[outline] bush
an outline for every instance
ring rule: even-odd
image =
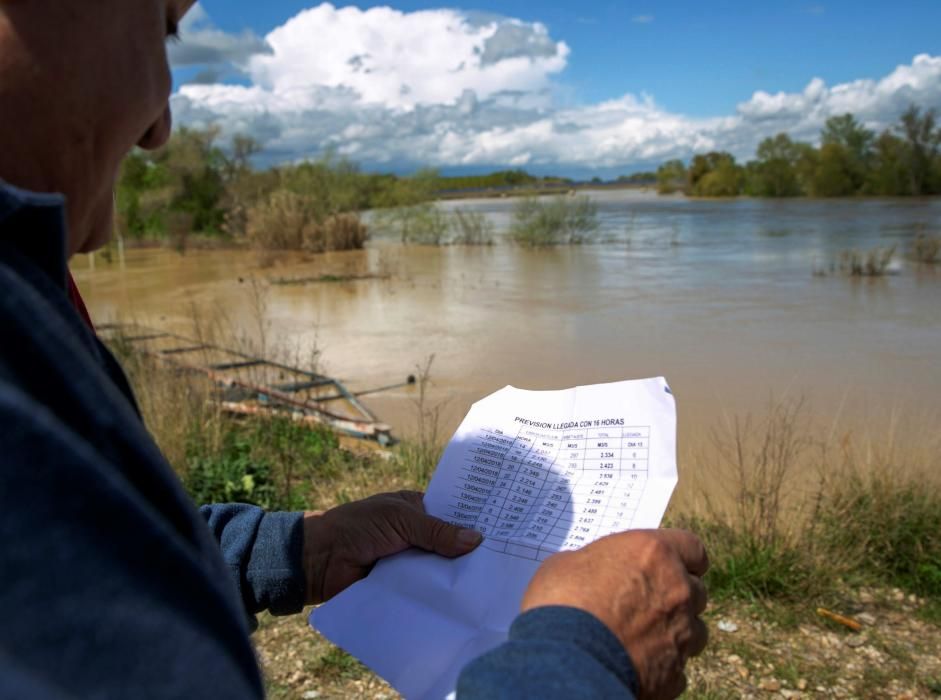
[[[890,265],[895,252],[895,246],[887,248],[876,248],[869,251],[859,251],[853,250],[841,252],[840,261],[840,267],[847,275],[855,277],[879,277],[888,274]]]
[[[277,501],[270,468],[267,464],[253,462],[251,456],[251,442],[234,432],[227,435],[221,453],[208,455],[194,455],[189,462],[183,484],[196,504],[236,502],[253,504],[267,509],[274,507]]]
[[[918,262],[928,264],[934,264],[941,263],[941,237],[935,236],[927,236],[923,234],[918,234],[912,245],[911,258]]]
[[[481,245],[488,246],[494,244],[494,225],[482,212],[466,211],[458,209],[452,214],[452,227],[457,233],[451,242],[460,245]]]
[[[368,237],[367,229],[356,214],[344,213],[322,216],[313,198],[281,188],[247,211],[246,233],[249,241],[257,248],[269,250],[304,250],[315,253],[336,250],[361,249]]]
[[[449,218],[436,204],[424,203],[382,210],[378,212],[376,216],[377,224],[398,236],[404,245],[412,244],[427,245],[441,245],[446,243],[451,224]]]
[[[515,207],[510,234],[511,239],[518,244],[529,247],[540,247],[570,244],[579,244],[589,240],[598,229],[600,225],[597,214],[597,207],[587,196],[569,197],[559,196],[547,201],[534,198],[522,198]]]

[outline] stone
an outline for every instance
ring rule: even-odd
[[[846,638],[845,642],[848,647],[856,649],[863,646],[867,641],[864,635],[852,635],[847,637]]]
[[[777,692],[781,690],[781,683],[778,679],[772,678],[767,678],[762,680],[759,684],[759,688],[766,691],[771,692]]]
[[[315,690],[311,690],[303,693],[301,697],[305,700],[315,700],[320,697],[320,693]]]
[[[873,626],[876,624],[876,620],[875,616],[867,612],[862,612],[864,613],[860,613],[855,617],[862,623],[869,626]]]
[[[798,680],[797,685],[798,690],[803,691],[807,689],[808,685],[808,681],[802,678]]]
[[[733,633],[737,632],[739,628],[736,623],[728,620],[720,620],[717,625],[717,628],[721,631],[727,633]]]

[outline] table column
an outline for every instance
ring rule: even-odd
[[[549,528],[547,533],[540,543],[537,559],[542,560],[562,549],[569,536],[572,523],[572,493],[584,467],[587,432],[583,429],[565,431],[561,434],[560,449],[553,475],[542,495],[534,520],[536,527]]]
[[[514,436],[507,436],[501,430],[485,428],[472,439],[470,447],[465,456],[461,476],[458,481],[451,505],[450,520],[459,526],[478,529],[483,528],[492,529],[495,519],[492,501],[493,496],[503,471],[506,457],[514,442]]]
[[[573,490],[572,509],[572,525],[563,549],[577,549],[597,538],[617,475],[621,449],[621,427],[609,427],[587,428],[586,433],[586,442],[584,466],[581,474]]]
[[[520,466],[517,475],[505,504],[501,522],[506,522],[515,526],[515,533],[505,548],[506,553],[529,558],[537,559],[539,543],[544,536],[543,526],[535,522],[538,512],[537,504],[552,472],[560,447],[560,435],[551,430],[524,430],[520,433],[532,438],[532,447]],[[533,530],[537,526],[541,530]]]
[[[621,458],[615,497],[611,499],[605,512],[605,519],[600,536],[630,529],[647,481],[649,452],[649,427],[645,426],[624,427],[620,441]]]

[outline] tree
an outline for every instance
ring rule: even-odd
[[[910,180],[906,166],[906,145],[904,141],[886,129],[877,138],[874,145],[873,164],[870,173],[869,189],[873,194],[885,196],[897,196],[909,194]]]
[[[744,170],[736,164],[733,156],[725,152],[711,152],[704,155],[695,155],[688,172],[689,191],[696,196],[715,197],[731,197],[740,194],[744,179]]]
[[[875,133],[865,128],[852,114],[848,113],[843,115],[832,117],[828,119],[821,134],[821,145],[836,145],[841,147],[846,156],[854,192],[860,192],[867,183],[869,172],[872,166],[873,146],[875,139]]]
[[[853,166],[852,157],[843,146],[835,143],[827,143],[822,146],[819,152],[819,159],[815,170],[810,193],[814,196],[821,197],[834,197],[854,195],[856,190],[853,177]]]
[[[251,170],[251,158],[256,154],[261,151],[262,147],[260,143],[251,136],[242,134],[238,134],[233,137],[231,144],[232,155],[228,162],[228,177],[231,178],[240,173],[244,173]]]
[[[670,194],[683,189],[687,180],[687,171],[686,167],[681,160],[670,160],[659,167],[656,173],[656,178],[659,194]]]
[[[906,163],[909,176],[911,194],[917,196],[933,193],[935,184],[934,179],[941,142],[941,130],[936,125],[936,113],[933,108],[922,113],[919,107],[913,104],[902,116],[897,129],[906,141]]]
[[[767,138],[759,144],[756,154],[758,159],[756,163],[748,169],[748,193],[756,196],[777,197],[787,197],[800,195],[802,191],[798,176],[797,165],[801,157],[803,144],[797,144],[785,133],[781,133],[776,136]]]

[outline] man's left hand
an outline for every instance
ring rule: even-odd
[[[474,550],[483,539],[480,533],[452,525],[425,513],[421,492],[402,491],[396,493],[382,494],[339,506],[322,513],[309,512],[304,515],[304,542],[303,559],[306,576],[306,604],[318,604],[324,602],[367,575],[378,559],[416,547],[448,557],[456,557]]]

